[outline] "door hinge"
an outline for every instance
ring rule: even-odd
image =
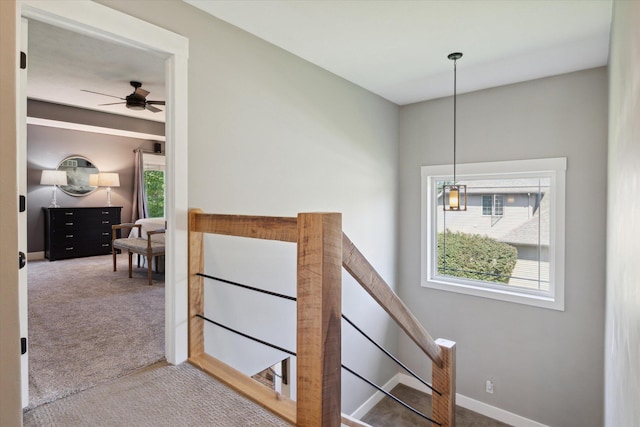
[[[26,264],[26,257],[24,253],[25,252],[19,251],[19,269],[22,269]]]
[[[26,208],[26,197],[23,195],[19,195],[19,212],[25,212]]]
[[[27,57],[26,53],[21,51],[20,54],[20,69],[26,69],[27,65]]]
[[[21,355],[24,355],[27,351],[27,338],[25,337],[21,337]]]

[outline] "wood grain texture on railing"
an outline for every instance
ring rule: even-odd
[[[442,366],[437,366],[434,362],[432,369],[432,386],[441,394],[433,393],[432,398],[432,418],[442,423],[442,427],[455,427],[455,407],[456,385],[456,343],[445,339],[437,339],[436,343],[442,351],[443,362]]]
[[[288,398],[278,393],[241,372],[213,357],[205,353],[194,357],[190,357],[189,362],[203,370],[230,387],[294,425],[297,425],[296,412],[296,403]]]
[[[191,230],[200,232],[252,238],[290,242],[295,243],[297,240],[297,218],[293,217],[276,217],[233,215],[211,214],[198,213],[194,215],[193,222],[190,226]]]
[[[188,267],[188,295],[189,305],[188,309],[189,329],[188,343],[189,351],[189,357],[196,356],[204,353],[204,320],[195,315],[204,313],[204,297],[203,278],[197,274],[204,270],[203,242],[203,233],[195,228],[195,218],[202,214],[201,209],[191,209],[189,212],[189,233],[188,258],[189,262]]]
[[[368,261],[347,236],[343,233],[343,245],[342,262],[343,266],[352,276],[396,322],[429,358],[438,366],[442,366],[442,357],[440,348],[403,302],[371,265]]]
[[[341,213],[302,213],[298,215],[297,266],[297,425],[303,427],[339,427],[341,416],[341,316],[342,236]]]

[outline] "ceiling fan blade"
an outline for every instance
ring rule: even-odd
[[[121,104],[125,104],[127,102],[116,102],[114,103],[108,103],[102,104],[98,104],[98,106],[105,106]]]
[[[158,105],[165,105],[165,101],[158,101],[150,100],[145,102],[147,102],[147,104]]]
[[[150,92],[139,87],[135,89],[134,94],[139,97],[143,98],[147,98],[146,97]]]
[[[159,112],[163,111],[162,110],[158,108],[153,106],[154,105],[146,105],[146,109],[150,111],[155,113]]]
[[[102,93],[88,90],[81,89],[81,91],[97,94],[105,96],[107,96],[123,100],[125,100],[125,98],[123,98],[116,96]]]

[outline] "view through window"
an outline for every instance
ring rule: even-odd
[[[557,232],[564,229],[564,190],[566,159],[560,158],[459,165],[458,184],[466,185],[467,211],[444,211],[443,206],[443,185],[452,184],[449,166],[426,166],[422,168],[423,189],[422,272],[422,286],[558,309],[564,309],[564,243],[563,232]]]
[[[144,168],[144,174],[145,190],[147,198],[147,203],[149,211],[149,217],[154,218],[165,217],[165,158],[163,155],[149,154],[145,153],[143,158]]]
[[[438,239],[437,250],[437,276],[452,276],[545,291],[549,291],[549,222],[550,178],[529,178],[476,179],[458,182],[467,185],[467,211],[443,211],[442,206],[442,193],[438,193],[436,225]],[[445,181],[436,181],[439,189]]]

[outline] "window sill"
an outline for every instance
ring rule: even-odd
[[[511,290],[501,286],[490,288],[485,285],[475,285],[469,282],[445,280],[441,280],[435,279],[422,281],[422,287],[444,291],[485,298],[509,302],[556,310],[560,311],[564,311],[564,300],[563,295],[557,295],[553,297],[539,293],[535,291],[527,292],[526,290],[518,289]]]

